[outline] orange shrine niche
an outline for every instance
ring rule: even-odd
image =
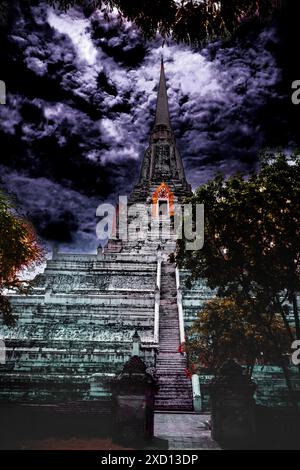
[[[160,203],[163,203],[167,205],[168,213],[170,217],[174,215],[174,195],[173,193],[165,182],[162,182],[158,188],[155,191],[152,196],[152,216],[154,217],[158,217],[159,215],[159,211]]]

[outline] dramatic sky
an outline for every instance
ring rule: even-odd
[[[199,50],[171,42],[163,47],[160,39],[145,43],[136,28],[129,23],[120,25],[114,16],[107,24],[99,11],[87,17],[81,9],[75,9],[62,13],[43,4],[30,8],[18,7],[3,51],[2,68],[8,92],[6,106],[0,106],[0,135],[2,150],[0,160],[0,175],[2,186],[15,197],[19,208],[32,220],[42,238],[60,242],[63,250],[89,251],[95,247],[95,209],[101,201],[115,199],[116,195],[128,193],[137,179],[140,164],[153,120],[161,54],[164,56],[172,123],[186,171],[187,178],[194,188],[210,179],[218,172],[228,175],[238,171],[249,172],[256,168],[258,151],[264,147],[293,146],[298,140],[289,130],[289,113],[290,99],[282,89],[282,72],[278,59],[280,40],[275,26],[253,31],[245,31],[239,37],[225,43],[214,42]]]

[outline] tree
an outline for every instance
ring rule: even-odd
[[[277,363],[277,349],[269,335],[263,322],[258,324],[257,319],[253,314],[252,309],[246,303],[242,306],[237,304],[234,298],[216,298],[207,302],[203,307],[189,332],[185,347],[190,362],[194,367],[209,369],[214,373],[219,369],[226,359],[234,359],[245,365],[251,376],[254,365],[256,361],[264,363]],[[282,352],[288,353],[290,346],[284,325],[280,317],[274,316],[264,313],[267,324],[271,327],[273,336]]]
[[[121,21],[126,20],[131,21],[139,27],[146,38],[153,38],[159,32],[164,39],[171,37],[177,41],[188,43],[200,43],[204,40],[231,34],[241,23],[254,19],[264,20],[269,19],[272,14],[278,7],[279,1],[269,0],[221,0],[217,1],[211,0],[181,0],[181,2],[174,0],[95,0],[91,1],[83,0],[47,0],[50,5],[65,11],[69,8],[77,5],[81,6],[90,13],[97,9],[101,9],[107,19],[114,8],[117,12]],[[9,17],[8,12],[13,3],[8,0],[0,0],[0,13],[3,24]],[[24,2],[36,4],[38,0],[21,0]]]
[[[211,0],[184,0],[180,2],[173,0],[134,0],[130,1],[124,0],[97,0],[92,3],[92,9],[101,8],[107,16],[114,7],[117,11],[121,20],[125,19],[131,21],[141,29],[146,38],[154,37],[158,31],[164,38],[172,37],[177,41],[189,43],[198,43],[209,38],[224,36],[230,34],[244,21],[255,18],[264,20],[272,14],[278,5],[272,0],[221,0],[217,1]],[[79,4],[84,6],[86,2],[79,0],[48,0],[50,4],[63,9]]]
[[[0,311],[4,316],[5,323],[13,323],[14,321],[10,304],[5,292],[9,289],[15,289],[20,292],[27,293],[30,287],[30,282],[20,279],[18,274],[23,270],[42,260],[42,251],[38,244],[34,231],[30,224],[18,216],[12,205],[2,193],[0,193]]]
[[[220,175],[197,190],[190,200],[192,204],[203,203],[206,209],[205,220],[205,241],[203,249],[198,251],[186,251],[184,241],[178,244],[176,259],[180,265],[190,270],[190,281],[202,277],[208,279],[208,285],[213,289],[217,288],[220,296],[235,295],[242,299],[252,301],[281,315],[291,339],[293,335],[288,320],[287,301],[291,303],[294,317],[296,338],[300,340],[299,314],[296,302],[296,294],[300,289],[300,157],[296,153],[288,157],[281,153],[276,154],[266,153],[261,158],[261,166],[258,174],[254,174],[247,179],[240,175],[232,176],[226,180]]]
[[[218,291],[219,297],[234,297],[240,307],[246,302],[259,327],[263,326],[277,351],[277,362],[282,366],[288,386],[291,391],[288,373],[279,345],[265,314],[271,319],[280,316],[284,325],[290,345],[294,338],[300,339],[299,314],[296,293],[300,291],[300,158],[296,153],[288,157],[281,153],[266,153],[261,159],[260,171],[247,179],[240,175],[233,176],[225,180],[223,176],[219,176],[197,190],[191,199],[191,204],[204,203],[206,213],[205,218],[205,241],[203,249],[198,251],[185,251],[183,240],[178,245],[176,256],[177,263],[191,272],[189,282],[199,278],[207,279],[208,286]],[[289,319],[289,312],[295,317],[292,325]]]

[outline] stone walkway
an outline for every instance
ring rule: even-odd
[[[170,450],[185,450],[189,449],[193,450],[220,449],[217,443],[211,439],[211,432],[208,423],[210,419],[210,414],[178,413],[162,413],[156,412],[155,416],[154,433],[156,437],[168,440]]]

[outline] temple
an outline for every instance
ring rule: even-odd
[[[210,377],[209,372],[192,381],[188,369],[186,357],[180,346],[184,343],[186,332],[204,303],[213,295],[204,282],[199,282],[189,289],[185,285],[186,272],[178,270],[169,258],[176,245],[175,235],[122,240],[117,238],[109,241],[104,249],[99,248],[97,254],[68,254],[54,252],[52,258],[47,262],[44,272],[35,276],[31,293],[27,295],[9,294],[14,316],[18,318],[14,328],[0,323],[0,338],[5,342],[7,354],[5,364],[0,364],[0,402],[59,404],[76,403],[104,402],[110,401],[112,381],[132,355],[139,355],[158,380],[159,388],[155,400],[156,410],[192,411],[198,398],[198,411],[207,409],[208,404],[205,386]],[[139,179],[129,198],[129,204],[148,203],[150,211],[172,218],[174,204],[180,204],[193,193],[186,179],[184,169],[171,125],[164,65],[162,61],[158,89],[155,120],[148,147],[143,158]],[[262,400],[269,401],[269,389],[263,388],[261,394]],[[275,368],[269,377],[264,369],[265,381],[274,380]],[[281,387],[277,380],[277,390]]]

